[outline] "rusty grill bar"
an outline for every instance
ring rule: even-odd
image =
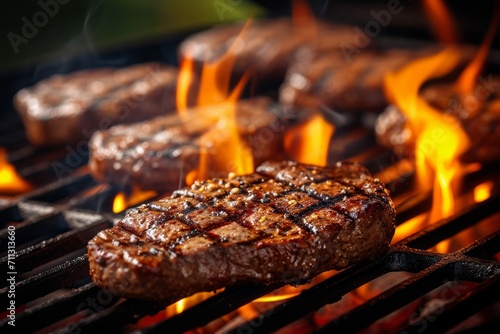
[[[19,145],[10,156],[16,165],[23,166],[20,171],[28,180],[42,183],[39,188],[22,196],[0,202],[0,232],[2,279],[1,295],[5,306],[7,299],[7,225],[15,225],[17,247],[16,328],[23,331],[94,332],[99,329],[130,330],[128,326],[144,316],[155,314],[175,301],[151,302],[120,299],[101,290],[89,279],[85,244],[99,231],[113,225],[123,214],[112,214],[111,203],[119,189],[106,185],[97,184],[88,173],[85,156],[71,175],[60,180],[45,177],[52,173],[50,164],[55,156],[64,159],[60,152],[47,151],[35,152],[27,145]],[[471,291],[445,305],[443,310],[430,321],[426,321],[426,330],[443,331],[449,329],[489,305],[499,302],[500,264],[493,259],[500,251],[500,231],[494,232],[451,254],[440,254],[429,249],[441,241],[498,213],[499,194],[494,192],[489,199],[467,207],[453,217],[432,224],[392,246],[387,254],[372,262],[358,264],[340,272],[266,312],[259,317],[240,325],[232,333],[261,333],[275,331],[317,310],[326,304],[337,303],[343,296],[366,283],[391,272],[408,272],[414,275],[318,329],[317,333],[328,333],[337,330],[357,331],[363,329],[447,282],[467,281],[477,284]],[[144,333],[183,332],[203,326],[280,287],[280,285],[264,286],[247,284],[229,288],[177,315],[138,331]],[[337,130],[331,145],[330,160],[351,159],[361,161],[374,173],[380,172],[399,160],[392,153],[375,145],[373,132],[355,117]],[[412,189],[414,181],[411,172],[390,183],[397,206],[397,225],[401,224],[430,209],[432,195],[417,193],[405,198],[408,189]],[[495,166],[485,168],[466,177],[467,191],[485,180],[493,181],[497,190],[500,182]],[[401,330],[407,332],[422,332],[421,323],[416,322]],[[498,313],[491,321],[477,328],[487,328],[498,322]],[[0,327],[6,327],[8,319],[3,318]],[[28,164],[25,159],[37,162]],[[14,136],[17,130],[9,130]]]

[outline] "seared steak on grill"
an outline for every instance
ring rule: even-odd
[[[357,111],[365,110],[372,111],[380,111],[388,104],[383,91],[383,81],[386,74],[401,67],[412,59],[422,56],[422,52],[395,49],[384,51],[373,51],[365,50],[361,53],[348,58],[342,53],[337,50],[319,53],[313,56],[298,58],[290,67],[287,72],[285,81],[280,90],[280,102],[286,105],[291,105],[311,107],[325,106],[336,110]]]
[[[339,50],[342,42],[353,44],[356,34],[352,27],[336,25],[323,22],[319,22],[309,25],[294,24],[288,19],[277,19],[264,21],[252,22],[247,29],[243,29],[243,24],[237,24],[213,28],[190,36],[179,46],[180,58],[190,58],[199,64],[216,60],[229,51],[237,57],[233,73],[239,77],[249,69],[260,79],[264,81],[282,79],[291,60],[303,52],[308,52],[312,49],[321,51],[333,49]],[[237,45],[231,47],[239,35]]]
[[[114,227],[101,232],[89,242],[88,249],[91,276],[99,286],[123,297],[147,299],[179,299],[200,291],[210,291],[239,282],[254,282],[269,284],[274,282],[293,283],[303,282],[326,270],[344,268],[359,261],[375,258],[387,250],[395,229],[395,210],[388,191],[378,179],[373,179],[365,168],[355,163],[339,163],[334,167],[319,167],[287,161],[280,163],[263,163],[254,174],[195,182],[192,187],[178,190],[169,197],[134,208]]]
[[[23,121],[28,138],[32,144],[39,146],[53,146],[70,144],[82,139],[88,139],[92,132],[108,128],[114,124],[140,121],[173,110],[175,106],[175,91],[177,76],[176,68],[156,63],[147,63],[118,69],[108,68],[84,70],[62,75],[55,75],[38,83],[31,87],[25,88],[18,92],[14,98],[14,104]]]
[[[117,184],[134,184],[144,189],[153,189],[161,191],[170,191],[184,184],[186,174],[198,168],[203,136],[213,130],[226,105],[222,104],[189,110],[183,116],[175,115],[159,116],[149,121],[128,125],[119,125],[107,130],[96,132],[90,142],[90,167],[95,179]],[[268,98],[255,98],[244,101],[239,101],[236,105],[236,120],[238,131],[246,146],[251,150],[254,160],[258,164],[264,161],[275,158],[281,152],[282,137],[285,121],[271,110],[277,110]],[[210,177],[226,175],[230,169],[225,166],[221,170],[208,165],[210,171],[219,174],[209,174]],[[225,153],[212,150],[207,153],[209,157]],[[224,140],[224,132],[215,132],[219,139]]]

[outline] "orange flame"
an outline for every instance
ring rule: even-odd
[[[273,302],[285,300],[296,296],[301,293],[300,292],[296,292],[294,293],[284,294],[268,296],[264,296],[257,299],[252,302]]]
[[[458,28],[451,14],[443,1],[444,0],[424,0],[423,2],[424,8],[426,12],[430,19],[430,23],[434,32],[440,42],[451,44],[457,43],[459,40]]]
[[[491,194],[493,187],[493,183],[492,181],[488,181],[478,185],[474,188],[474,201],[477,203],[481,202],[487,199],[491,196]]]
[[[130,194],[127,195],[125,192],[119,192],[115,197],[113,201],[112,209],[115,214],[121,212],[127,208],[145,201],[157,195],[157,192],[152,190],[142,190],[138,187],[134,185],[131,190]]]
[[[173,304],[169,305],[165,310],[165,314],[167,318],[169,318],[181,313],[190,308],[196,305],[213,296],[224,289],[220,289],[214,292],[200,292],[190,296],[182,299]]]
[[[240,46],[243,35],[252,21],[248,20],[240,33],[228,50],[221,58],[213,62],[203,64],[200,81],[197,105],[203,107],[186,110],[193,117],[202,117],[211,121],[211,125],[201,137],[199,166],[196,171],[189,171],[185,180],[187,184],[191,184],[194,180],[208,178],[214,172],[234,173],[239,174],[251,173],[254,167],[251,150],[244,144],[240,137],[236,121],[236,102],[249,78],[248,73],[243,76],[231,93],[229,93],[231,74],[236,58],[234,49]],[[178,88],[177,103],[179,108],[186,108],[187,104],[188,87],[192,80],[192,75],[185,73],[193,70],[192,59],[187,58],[182,60],[181,75]]]
[[[284,147],[290,157],[302,163],[311,164],[322,166],[326,166],[328,158],[328,151],[330,139],[334,132],[334,126],[325,120],[320,113],[316,113],[307,122],[291,128],[286,131],[284,141]]]
[[[449,216],[454,212],[454,197],[451,183],[459,174],[461,166],[457,158],[467,150],[470,146],[469,138],[457,120],[453,117],[449,117],[443,112],[432,107],[418,95],[420,87],[429,79],[439,77],[447,73],[457,66],[460,60],[460,51],[449,47],[436,55],[414,61],[399,71],[388,75],[385,83],[388,97],[398,106],[407,117],[409,125],[416,136],[415,160],[417,165],[417,176],[422,187],[427,188],[433,184],[434,192],[433,196],[434,201],[430,217],[431,221]],[[429,173],[429,167],[435,174]]]
[[[328,162],[328,150],[331,138],[334,132],[334,126],[330,123],[326,121],[320,113],[315,112],[305,123],[286,130],[284,138],[284,147],[289,157],[302,163],[311,164],[321,166],[326,166]],[[292,0],[292,22],[294,30],[299,34],[305,34],[312,46],[316,44],[318,35],[317,22],[306,0]]]
[[[115,197],[113,203],[112,209],[114,213],[117,213],[122,211],[126,209],[127,207],[127,203],[126,196],[124,192],[119,192]]]
[[[32,189],[32,185],[27,182],[18,174],[14,166],[9,163],[6,150],[0,147],[0,193],[9,194],[18,194],[26,192]]]
[[[460,93],[464,96],[472,94],[476,86],[476,80],[482,70],[486,60],[492,43],[500,22],[500,4],[497,2],[494,13],[494,17],[481,46],[471,63],[466,68],[462,73],[456,83],[456,87],[459,93]]]
[[[177,110],[180,115],[184,114],[185,110],[188,106],[188,101],[189,89],[192,83],[193,79],[193,59],[185,59],[181,64],[178,77],[177,85],[176,100]]]
[[[393,244],[394,244],[415,233],[415,232],[420,230],[426,226],[426,222],[427,218],[425,214],[420,214],[408,220],[396,228],[395,234],[391,242]]]

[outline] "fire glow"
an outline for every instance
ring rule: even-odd
[[[467,171],[475,168],[473,163],[467,166],[460,163],[459,157],[471,147],[470,139],[459,122],[455,117],[453,110],[438,110],[431,106],[418,95],[419,90],[426,81],[443,76],[458,66],[460,61],[460,51],[451,47],[433,56],[415,61],[396,73],[389,74],[386,78],[385,86],[387,95],[393,103],[397,105],[405,115],[408,121],[408,125],[416,137],[415,152],[416,173],[421,189],[429,191],[432,184],[433,198],[433,204],[428,218],[419,216],[416,226],[421,229],[426,222],[434,222],[440,219],[446,218],[456,213],[456,197],[454,189]],[[476,87],[476,82],[486,60],[491,43],[500,21],[500,14],[497,13],[481,46],[475,56],[451,87],[454,94],[467,108],[468,116],[472,118],[480,108],[480,102],[473,94]],[[492,194],[488,184],[483,184],[475,187],[473,196],[475,202],[484,201]],[[445,240],[435,246],[435,250],[440,253],[446,253],[450,248],[449,240]],[[400,239],[404,234],[403,227],[410,226],[409,221],[397,229],[395,240]]]
[[[32,189],[32,186],[20,176],[13,165],[9,163],[6,150],[0,147],[0,193],[11,195],[23,193],[28,191]]]
[[[291,128],[287,130],[284,140],[284,147],[290,157],[295,160],[307,164],[313,164],[326,167],[328,158],[328,151],[330,139],[334,132],[334,128],[332,124],[329,123],[318,113],[312,116],[307,122]]]
[[[122,191],[118,193],[115,197],[113,201],[112,209],[114,213],[119,213],[131,206],[138,204],[147,200],[157,195],[156,191],[150,190],[142,190],[136,186],[132,186],[130,193],[128,194]]]
[[[186,184],[191,184],[197,179],[204,179],[209,178],[211,174],[220,172],[240,174],[251,173],[254,168],[253,159],[251,151],[240,138],[236,121],[236,103],[248,79],[248,74],[244,75],[233,90],[229,93],[232,69],[236,60],[233,49],[241,42],[241,37],[251,23],[249,19],[225,55],[216,61],[204,63],[201,72],[197,102],[198,108],[188,108],[189,92],[193,82],[194,73],[193,59],[187,58],[182,60],[177,93],[177,104],[180,117],[204,117],[211,120],[210,126],[202,136],[198,169],[187,173]]]
[[[458,121],[454,117],[432,107],[422,98],[418,94],[420,87],[428,80],[443,76],[455,68],[460,62],[460,52],[453,48],[449,48],[435,55],[415,61],[395,73],[389,74],[386,78],[385,86],[387,94],[394,104],[398,106],[407,118],[412,131],[416,135],[415,156],[417,178],[422,189],[429,190],[429,185],[433,185],[433,197],[434,201],[430,216],[430,222],[449,216],[454,213],[455,207],[453,190],[451,186],[453,180],[459,176],[462,167],[458,159],[470,146],[470,140]]]
[[[310,111],[312,114],[309,119],[302,124],[290,128],[285,132],[284,145],[285,150],[290,158],[299,162],[307,164],[312,164],[320,166],[326,166],[328,161],[328,150],[331,138],[335,129],[333,125],[325,120],[322,114],[317,111]],[[313,45],[316,42],[318,33],[316,20],[305,0],[294,0],[292,3],[292,20],[294,29],[306,31]]]

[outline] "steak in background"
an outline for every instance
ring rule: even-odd
[[[500,76],[496,75],[487,81],[480,82],[473,95],[463,97],[458,94],[451,82],[441,82],[430,84],[422,89],[421,96],[431,105],[459,121],[462,127],[468,135],[471,142],[471,148],[460,157],[463,162],[481,162],[486,163],[500,160]],[[409,156],[415,151],[415,135],[409,125],[405,116],[398,107],[391,106],[378,117],[375,128],[377,140],[380,144],[393,149],[398,155]]]
[[[326,107],[341,111],[382,111],[388,104],[383,91],[384,76],[389,72],[400,68],[413,59],[423,56],[422,51],[393,49],[395,50],[378,51],[364,50],[359,54],[346,58],[344,54],[336,50],[298,57],[288,70],[283,84],[280,90],[280,102],[285,105],[293,105],[303,107]]]
[[[280,163],[263,163],[253,174],[195,182],[191,187],[175,191],[172,196],[134,208],[114,227],[101,232],[87,244],[91,278],[102,288],[123,297],[146,299],[179,299],[201,291],[211,291],[237,283],[252,282],[267,284],[278,282],[297,284],[311,279],[318,274],[331,269],[342,269],[357,262],[375,258],[387,251],[395,230],[395,210],[388,191],[380,181],[371,177],[368,171],[359,164],[346,162],[330,167],[319,167],[287,161]]]
[[[227,53],[237,36],[240,35],[238,45],[233,46],[232,51],[236,57],[236,61],[232,74],[240,78],[248,69],[261,81],[266,82],[273,80],[282,80],[287,69],[293,58],[302,52],[331,50],[339,50],[342,42],[353,44],[355,39],[356,33],[353,27],[337,25],[321,22],[305,25],[293,25],[291,19],[278,19],[253,22],[243,31],[244,24],[235,24],[218,27],[197,33],[187,38],[179,47],[179,58],[192,58],[199,64],[216,60]]]
[[[56,75],[41,81],[34,86],[22,89],[14,96],[14,105],[23,121],[29,141],[35,146],[61,146],[74,143],[82,139],[87,139],[94,131],[109,128],[112,124],[137,122],[173,110],[175,106],[175,91],[177,76],[177,68],[157,63],[146,63],[123,68],[107,68],[84,70],[62,75]]]
[[[90,140],[90,159],[89,163],[92,173],[97,180],[118,184],[134,184],[143,189],[154,189],[160,191],[171,191],[183,185],[187,173],[198,168],[200,156],[202,136],[214,128],[214,124],[220,115],[220,108],[225,105],[215,105],[187,111],[185,116],[173,115],[159,116],[153,119],[136,124],[116,126],[106,130],[96,132]],[[283,130],[287,121],[279,109],[268,98],[256,98],[236,102],[236,120],[239,133],[245,144],[251,149],[255,164],[272,159],[281,159]],[[227,175],[229,168],[209,177]],[[210,155],[223,154],[223,152],[211,152]],[[223,132],[217,136],[223,136]]]

